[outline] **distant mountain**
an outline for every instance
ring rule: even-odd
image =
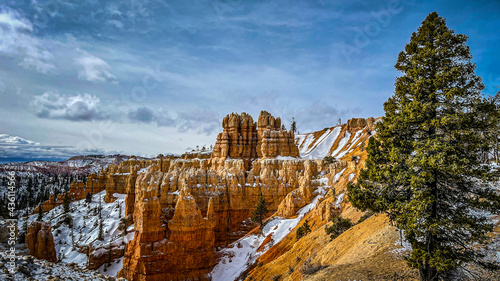
[[[126,155],[117,154],[115,155],[88,155],[74,156],[64,161],[40,161],[18,162],[13,162],[2,164],[0,164],[0,176],[10,171],[14,171],[18,173],[27,173],[59,175],[67,175],[72,174],[72,175],[96,173],[110,164],[118,164],[131,157]]]
[[[71,182],[76,181],[86,181],[88,175],[94,173],[98,173],[109,165],[114,164],[118,165],[123,161],[130,158],[130,156],[118,154],[116,155],[95,155],[75,156],[63,161],[40,161],[20,162],[0,164],[0,216],[5,215],[6,197],[10,180],[9,172],[15,172],[14,183],[16,195],[16,208],[19,210],[29,208],[28,213],[41,202],[47,200],[51,194],[61,194],[69,190]]]

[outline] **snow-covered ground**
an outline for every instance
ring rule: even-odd
[[[122,269],[123,265],[123,257],[120,258],[114,261],[108,266],[104,264],[100,267],[98,269],[99,272],[104,275],[113,276],[117,276],[117,273]]]
[[[305,159],[321,159],[327,156],[332,156],[339,159],[351,152],[356,148],[356,144],[363,134],[363,130],[360,130],[354,133],[354,136],[350,133],[346,131],[341,136],[342,126],[337,126],[328,129],[321,135],[317,139],[313,133],[296,135],[296,143],[299,149],[300,158]],[[338,140],[338,144],[334,151],[330,153],[333,146]]]
[[[124,230],[120,229],[125,210],[125,199],[126,195],[116,193],[112,195],[116,198],[115,202],[109,204],[104,202],[105,191],[93,195],[90,205],[83,200],[70,203],[71,214],[73,219],[73,228],[70,228],[67,224],[63,222],[64,218],[63,205],[59,206],[48,212],[44,213],[43,221],[51,222],[57,256],[58,260],[63,264],[76,263],[80,268],[85,268],[88,262],[88,258],[86,254],[80,252],[86,247],[90,246],[95,249],[94,254],[104,254],[110,246],[113,248],[124,249],[126,244],[133,239],[134,234],[133,225],[129,226],[125,235]],[[121,261],[112,261],[105,273],[103,267],[100,268],[101,273],[116,276],[116,274],[121,267]],[[99,205],[99,201],[102,209],[101,214],[102,218],[103,240],[98,240],[99,228],[99,217],[98,213]],[[29,217],[28,222],[36,221],[38,215],[33,215]],[[22,228],[25,218],[19,220],[19,227]]]
[[[21,253],[16,254],[17,258],[15,262],[15,269],[14,273],[9,273],[6,267],[10,259],[7,251],[0,249],[0,268],[4,268],[0,272],[0,280],[16,280],[14,281],[34,280],[110,280],[109,276],[102,276],[99,272],[61,264],[57,264],[34,258]],[[60,279],[53,279],[58,277]]]
[[[406,255],[409,251],[412,251],[412,248],[410,243],[405,239],[404,234],[404,230],[401,230],[399,239],[394,243],[395,248],[391,250],[391,253],[395,254],[398,257],[402,257]]]
[[[211,273],[213,281],[229,281],[234,280],[251,265],[255,262],[255,260],[275,244],[280,242],[284,238],[297,226],[303,217],[315,207],[319,199],[323,197],[327,189],[328,179],[326,177],[318,179],[320,185],[315,192],[317,195],[310,204],[306,205],[297,212],[298,217],[291,219],[286,219],[279,217],[272,217],[264,226],[261,234],[251,234],[244,237],[231,244],[228,248],[223,249],[219,253],[222,257]],[[267,244],[261,252],[256,252],[260,246],[269,235],[271,235],[271,242]]]
[[[316,140],[314,140],[314,134],[309,134],[305,137],[302,135],[296,135],[299,141],[298,146],[300,147],[299,151],[301,158],[306,159],[320,159],[326,156],[330,155],[330,150],[340,134],[341,128],[342,127],[338,126],[330,129],[322,135]],[[308,147],[313,143],[312,147]]]

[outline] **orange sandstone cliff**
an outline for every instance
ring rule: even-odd
[[[274,159],[275,156],[299,156],[293,133],[281,130],[280,121],[264,111],[256,124],[248,114],[230,114],[223,119],[223,131],[218,137],[210,159],[193,158],[183,159],[156,159],[147,170],[142,170],[136,179],[133,218],[136,233],[133,240],[127,247],[122,270],[118,274],[130,280],[210,280],[210,272],[215,264],[215,249],[220,246],[224,246],[241,237],[256,225],[249,219],[259,195],[262,194],[268,204],[269,213],[276,211],[282,199],[291,191],[297,188],[303,180],[304,161],[291,159],[284,161]]]
[[[42,259],[53,262],[57,261],[55,246],[50,224],[46,222],[34,222],[28,226],[28,231],[26,237],[26,243],[31,255],[37,258]]]
[[[98,174],[90,176],[86,185],[75,183],[69,191],[76,198],[84,198],[87,192],[96,193],[106,189],[106,202],[112,202],[114,193],[126,194],[126,217],[135,227],[134,239],[126,246],[123,268],[118,275],[129,280],[209,280],[211,271],[217,261],[216,250],[227,246],[243,236],[256,226],[250,219],[258,197],[262,194],[268,206],[268,216],[274,214],[283,217],[293,217],[299,209],[308,204],[316,196],[315,191],[322,183],[320,177],[327,177],[330,186],[337,186],[335,192],[318,204],[315,211],[324,223],[334,214],[341,211],[335,203],[335,196],[347,182],[353,180],[364,160],[363,146],[375,127],[375,119],[351,119],[348,124],[326,129],[314,135],[294,136],[293,132],[281,130],[281,120],[264,111],[255,123],[249,114],[230,114],[224,118],[222,124],[223,130],[218,136],[212,153],[206,151],[186,154],[179,157],[167,156],[149,160],[132,158],[119,164],[110,165]],[[321,158],[302,159],[298,158],[321,146],[317,140],[329,137],[321,134],[336,135],[326,152],[338,158],[334,163],[327,163]],[[281,249],[281,255],[289,250],[288,246]],[[62,204],[62,198],[52,205]],[[354,218],[362,215],[354,212]],[[97,260],[93,267],[100,266]]]

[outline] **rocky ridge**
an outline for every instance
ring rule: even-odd
[[[324,184],[338,181],[336,175],[342,171],[357,170],[360,159],[352,153],[354,149],[362,149],[362,144],[372,135],[368,122],[359,121],[351,126],[345,125],[329,128],[329,132],[340,132],[329,146],[328,151],[338,150],[345,152],[332,163],[321,160],[330,153],[311,159],[301,159],[304,150],[301,141],[309,135],[294,137],[293,133],[281,130],[281,120],[263,111],[256,122],[247,114],[230,114],[223,119],[223,131],[218,137],[212,153],[187,154],[180,157],[170,156],[147,160],[131,158],[117,165],[110,165],[98,173],[90,176],[86,185],[75,183],[70,191],[73,199],[83,198],[87,192],[95,193],[106,189],[105,202],[112,202],[116,193],[125,194],[125,218],[135,225],[134,239],[126,246],[123,268],[118,275],[131,280],[183,280],[194,279],[203,280],[211,278],[211,270],[220,258],[216,250],[231,244],[256,226],[249,219],[261,192],[268,205],[269,214],[282,217],[293,217],[297,211],[317,197],[318,188],[332,185]],[[337,209],[323,206],[322,215],[325,219]],[[357,131],[352,131],[364,124],[368,125]],[[185,260],[190,260],[188,268],[184,264]],[[311,146],[319,145],[315,140]]]

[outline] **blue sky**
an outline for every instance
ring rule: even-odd
[[[240,0],[180,1],[144,0],[102,1],[20,1],[0,1],[0,159],[63,159],[75,154],[98,153],[121,153],[141,155],[155,155],[159,153],[180,153],[197,145],[214,144],[223,117],[230,112],[248,112],[256,118],[261,109],[283,118],[286,127],[294,116],[300,132],[309,132],[335,125],[338,118],[383,116],[383,103],[392,94],[397,73],[393,67],[399,53],[428,13],[436,11],[446,19],[449,27],[470,37],[468,42],[477,66],[476,73],[482,77],[486,87],[484,94],[494,94],[499,90],[500,76],[498,49],[500,45],[500,3],[496,1],[334,1],[321,0],[301,1],[244,1]]]

